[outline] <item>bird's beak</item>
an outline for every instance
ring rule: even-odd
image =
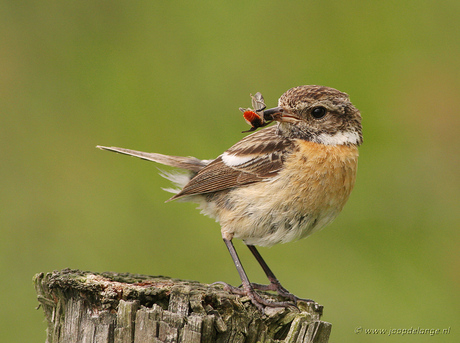
[[[279,122],[296,123],[301,119],[297,117],[284,110],[282,107],[276,107],[270,109],[264,110],[264,120],[266,121],[270,121],[274,120]]]

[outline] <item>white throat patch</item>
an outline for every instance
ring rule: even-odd
[[[322,144],[329,145],[355,144],[359,144],[360,140],[359,134],[356,132],[342,132],[340,131],[333,135],[325,133],[321,133],[317,138],[317,141]]]

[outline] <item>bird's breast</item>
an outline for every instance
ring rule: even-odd
[[[298,211],[305,211],[313,213],[320,213],[332,209],[340,211],[346,202],[353,188],[355,181],[357,169],[358,155],[358,148],[354,145],[325,145],[302,140],[298,140],[294,151],[285,162],[284,167],[276,181],[280,183],[279,187],[285,197],[291,196],[294,200],[292,203]]]
[[[298,140],[295,148],[291,154],[287,156],[282,169],[276,176],[269,179],[232,190],[225,195],[225,207],[220,207],[216,213],[217,220],[221,223],[223,231],[243,240],[248,244],[267,246],[290,241],[305,237],[327,225],[339,214],[347,200],[353,188],[357,169],[358,151],[356,146],[341,145],[333,146]]]

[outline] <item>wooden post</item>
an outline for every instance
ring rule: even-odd
[[[35,275],[34,282],[39,302],[44,311],[48,326],[47,331],[47,343],[76,342],[94,343],[99,342],[109,343],[180,342],[194,343],[205,342],[289,342],[293,343],[314,342],[327,342],[331,331],[331,324],[320,320],[322,307],[315,310],[313,305],[299,301],[298,308],[267,308],[264,315],[254,307],[248,298],[228,293],[220,285],[212,286],[193,281],[174,279],[167,277],[112,273],[96,273],[65,269],[46,274],[40,273]],[[262,293],[270,299],[281,300],[268,293]]]

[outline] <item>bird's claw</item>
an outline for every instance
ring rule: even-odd
[[[256,307],[264,314],[264,307],[283,307],[281,308],[293,307],[297,308],[297,300],[303,300],[286,291],[286,293],[292,296],[285,296],[279,292],[277,293],[282,296],[287,298],[293,302],[285,301],[281,302],[271,301],[264,298],[255,291],[255,289],[264,290],[272,290],[269,285],[263,285],[252,283],[250,283],[248,287],[235,287],[224,282],[219,281],[212,284],[213,285],[219,284],[223,286],[225,290],[231,293],[243,296],[247,296]]]
[[[300,298],[291,293],[287,290],[278,282],[279,283],[271,283],[267,285],[264,284],[252,283],[251,284],[254,289],[265,291],[275,291],[281,296],[288,299],[294,303],[296,306],[298,301],[301,301],[309,303],[315,303],[315,301],[308,299]]]

